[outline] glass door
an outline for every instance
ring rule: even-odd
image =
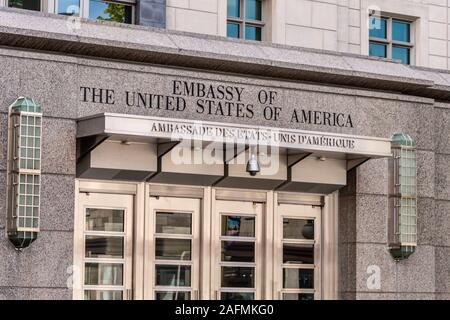
[[[199,235],[200,225],[200,199],[195,199],[160,197],[150,197],[148,211],[147,209],[145,236],[144,289],[145,299],[164,300],[187,300],[199,298],[199,271],[200,239]]]
[[[85,300],[114,300],[131,299],[132,269],[131,259],[132,253],[132,227],[133,205],[133,196],[129,195],[86,193],[80,193],[80,217],[82,217],[83,235],[79,241],[83,243],[82,248],[83,269],[81,273],[82,281],[82,295]]]
[[[212,254],[213,264],[211,278],[212,276],[212,287],[215,292],[215,299],[220,300],[248,300],[261,299],[261,282],[262,278],[261,263],[262,220],[263,204],[250,202],[228,201],[215,201],[215,211],[212,219],[214,244]]]
[[[275,255],[276,259],[275,263],[277,271],[275,275],[275,289],[279,299],[290,300],[316,300],[321,298],[320,286],[320,262],[321,258],[320,243],[320,238],[321,208],[316,206],[279,204],[276,216],[276,228],[275,232],[276,242]]]

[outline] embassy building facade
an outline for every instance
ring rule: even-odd
[[[304,300],[337,299],[450,299],[450,71],[450,8],[445,0],[284,0],[136,0],[110,1],[88,0],[0,0],[0,261],[0,299],[93,299],[234,300],[271,299]]]

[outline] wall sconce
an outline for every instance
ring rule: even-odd
[[[417,246],[417,164],[416,145],[414,140],[408,134],[395,134],[392,138],[392,146],[393,158],[389,159],[390,164],[389,169],[389,206],[388,229],[389,234],[388,239],[390,251],[395,260],[400,260],[407,259],[415,250]]]
[[[36,239],[39,232],[40,199],[41,152],[42,116],[41,107],[30,98],[20,97],[9,107],[8,126],[8,155],[7,178],[7,234],[9,239],[16,248],[20,250],[27,247]]]

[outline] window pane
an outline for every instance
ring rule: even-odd
[[[156,265],[156,285],[161,286],[191,286],[191,266],[173,265]]]
[[[245,292],[222,292],[221,295],[221,300],[254,300],[254,293],[250,292],[249,293]]]
[[[119,22],[130,24],[132,23],[132,7],[128,5],[125,5],[117,3],[110,3],[102,1],[96,0],[89,0],[89,18],[94,19],[110,21]]]
[[[78,16],[80,11],[80,0],[58,0],[58,14],[65,15],[70,15],[68,16],[74,15]]]
[[[124,210],[103,209],[87,208],[86,211],[86,230],[93,231],[105,231],[124,232]]]
[[[252,26],[250,25],[246,25],[245,28],[245,38],[246,40],[250,40],[261,41],[261,27]]]
[[[396,20],[392,20],[392,39],[396,41],[410,42],[410,23],[405,22]]]
[[[187,239],[166,239],[156,238],[156,259],[163,260],[191,260],[191,240]]]
[[[85,257],[90,258],[123,258],[124,254],[123,239],[122,237],[115,237],[93,236],[86,236],[85,249]]]
[[[240,29],[239,24],[235,23],[227,23],[227,37],[234,38],[240,38]]]
[[[283,268],[283,288],[294,289],[314,289],[314,269],[303,269]]]
[[[370,17],[369,24],[369,36],[372,37],[380,38],[385,39],[387,38],[387,20],[382,18],[372,17]]]
[[[283,239],[303,239],[310,240],[314,239],[314,220],[299,219],[283,218]]]
[[[192,230],[191,221],[191,214],[187,213],[165,212],[156,212],[156,233],[173,234],[191,234]]]
[[[222,225],[222,236],[250,237],[255,237],[255,217],[233,216],[227,216],[223,215],[221,219]]]
[[[123,264],[89,263],[85,263],[85,285],[123,285]]]
[[[241,262],[255,262],[255,242],[249,242],[227,241],[222,241],[222,261]]]
[[[408,48],[403,47],[393,46],[392,51],[392,58],[398,60],[399,60],[404,64],[410,64],[410,49]]]
[[[84,299],[87,300],[122,300],[123,298],[123,291],[108,291],[90,290],[86,290],[84,293]]]
[[[380,57],[386,58],[387,56],[387,46],[383,44],[372,42],[370,42],[369,49],[369,56]]]
[[[283,263],[292,264],[314,264],[314,245],[294,244],[283,244]]]
[[[167,291],[159,291],[155,292],[156,296],[156,300],[190,300],[190,292],[185,292]]]
[[[246,19],[258,20],[262,20],[262,4],[261,0],[245,0],[245,11]]]
[[[41,0],[9,0],[8,5],[10,7],[24,9],[38,11],[40,11],[40,6]]]
[[[254,288],[254,268],[250,267],[222,267],[222,277],[221,286],[224,287],[247,288]]]
[[[283,300],[314,300],[314,294],[300,293],[284,293],[283,296]]]
[[[240,0],[227,0],[227,16],[230,17],[235,17],[239,18],[240,16]]]

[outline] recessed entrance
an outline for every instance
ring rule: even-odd
[[[322,278],[322,265],[325,259],[321,241],[323,229],[322,218],[326,204],[323,196],[272,192],[162,185],[141,184],[100,183],[82,180],[78,182],[75,248],[75,264],[80,270],[79,286],[74,288],[74,296],[78,299],[137,299],[170,300],[212,299],[223,300],[248,300],[271,299],[304,300],[322,299],[323,286],[330,283]]]

